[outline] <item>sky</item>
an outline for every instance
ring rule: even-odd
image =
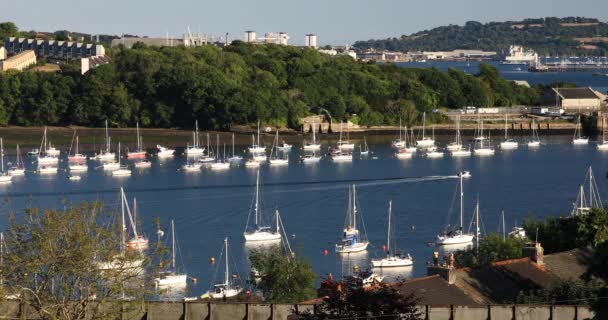
[[[66,30],[95,34],[132,34],[164,37],[166,33],[180,37],[189,27],[192,32],[201,32],[217,36],[229,33],[231,39],[242,39],[244,30],[255,30],[259,36],[267,32],[286,32],[291,36],[290,43],[303,44],[305,33],[316,33],[320,44],[346,45],[361,40],[395,37],[447,24],[461,24],[473,20],[481,22],[515,20],[531,17],[564,16],[583,16],[608,21],[608,0],[435,0],[431,1],[411,0],[173,0],[166,1],[152,0],[104,0],[100,1],[78,0],[20,0],[3,2],[0,11],[0,21],[13,21],[23,30],[51,31]]]

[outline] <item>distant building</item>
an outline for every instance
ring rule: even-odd
[[[124,46],[126,48],[131,48],[138,42],[148,46],[167,47],[180,47],[178,46],[193,47],[200,46],[208,44],[208,36],[200,33],[185,33],[182,38],[171,38],[167,37],[163,38],[135,37],[124,37],[117,39],[113,39],[111,43],[111,47],[116,47],[120,45]]]
[[[5,48],[4,47],[0,47],[0,61],[5,60],[7,57],[7,52]]]
[[[16,70],[21,71],[30,66],[36,64],[36,56],[33,50],[26,50],[15,55],[0,62],[0,70],[3,71],[12,70]]]
[[[245,31],[244,36],[244,42],[249,43],[255,43],[257,40],[257,35],[255,31]]]
[[[316,48],[318,47],[317,40],[317,36],[314,34],[307,34],[305,37],[305,46],[307,47]]]
[[[108,64],[112,61],[106,56],[94,56],[96,57],[81,58],[81,74],[84,74],[90,70],[95,68],[98,66],[105,64]]]
[[[39,58],[43,57],[53,59],[76,59],[93,56],[105,55],[105,50],[102,45],[88,44],[70,41],[44,40],[20,38],[10,37],[4,38],[4,47],[7,51],[7,55],[10,56],[29,50],[34,51],[34,54]]]
[[[560,107],[566,112],[591,111],[597,111],[600,109],[602,101],[602,97],[590,87],[586,87],[582,88],[553,88],[543,96],[543,104]]]
[[[426,51],[419,53],[422,58],[428,60],[463,60],[472,59],[476,60],[481,59],[489,59],[497,56],[497,52],[493,51],[469,50],[461,49],[457,49],[452,51]]]

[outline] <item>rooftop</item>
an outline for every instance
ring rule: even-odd
[[[583,88],[553,88],[553,91],[557,94],[563,99],[599,99],[599,98],[595,91],[588,87]]]
[[[399,290],[400,293],[407,295],[414,293],[415,297],[419,299],[419,304],[442,305],[456,304],[459,305],[474,305],[478,303],[455,285],[451,285],[438,275],[433,275],[431,276],[417,278],[406,281],[400,285]]]

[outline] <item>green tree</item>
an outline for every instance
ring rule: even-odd
[[[256,285],[263,293],[266,300],[275,303],[294,303],[301,302],[315,297],[315,282],[316,276],[310,264],[302,258],[294,255],[279,247],[276,246],[267,250],[254,250],[249,257],[253,268],[259,275],[259,281]]]
[[[517,237],[507,237],[503,240],[502,236],[497,234],[489,234],[480,240],[478,254],[476,249],[471,249],[464,251],[459,251],[454,255],[456,264],[459,267],[471,267],[475,268],[482,267],[488,267],[494,262],[512,259],[521,258],[522,256],[522,250],[528,240]]]

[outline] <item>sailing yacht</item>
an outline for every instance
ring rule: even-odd
[[[118,169],[112,171],[112,176],[120,177],[129,176],[130,176],[132,172],[131,171],[127,165],[124,165],[124,166],[120,164],[121,158],[121,145],[119,141],[118,146],[118,160],[117,165],[118,163]]]
[[[205,149],[200,146],[199,136],[198,121],[199,120],[195,120],[195,130],[192,134],[193,140],[192,145],[188,144],[185,150],[185,154],[188,156],[193,156],[202,155],[205,150]]]
[[[257,124],[257,144],[252,135],[252,143],[251,147],[248,148],[248,151],[255,157],[256,154],[264,153],[266,152],[266,148],[260,145],[260,121],[258,121]]]
[[[232,162],[237,163],[242,161],[243,159],[243,157],[239,155],[236,155],[235,150],[235,135],[236,134],[232,133],[232,156],[227,160],[230,162]]]
[[[175,229],[174,222],[175,221],[171,220],[172,250],[171,249],[172,257],[171,267],[169,270],[161,271],[159,277],[154,279],[156,285],[160,287],[183,287],[187,285],[187,274],[181,274],[177,272],[176,265],[176,250]]]
[[[459,151],[463,148],[461,135],[460,132],[460,116],[458,116],[456,122],[456,126],[455,141],[447,145],[447,150],[452,152],[453,154],[453,151]]]
[[[463,174],[459,175],[460,181],[460,224],[458,229],[454,230],[447,231],[442,234],[437,236],[436,244],[440,245],[446,245],[461,244],[470,243],[473,241],[474,235],[464,232],[463,227],[464,202],[463,179]]]
[[[604,115],[602,115],[602,142],[600,143],[598,143],[597,148],[599,150],[604,151],[608,150],[608,142],[607,133],[608,129],[606,127],[607,123],[606,122],[606,116]]]
[[[250,159],[245,163],[245,167],[250,168],[259,168],[260,164],[260,161],[257,161],[253,159]]]
[[[360,144],[360,155],[363,156],[367,156],[371,153],[370,152],[368,145],[366,141],[366,137],[364,135],[364,143],[362,147]]]
[[[433,145],[426,148],[426,154],[427,158],[442,158],[444,155],[444,153],[437,148],[437,147]],[[434,142],[435,138],[434,131],[434,126],[432,129],[432,139]]]
[[[207,296],[214,299],[221,299],[228,298],[236,296],[241,293],[243,289],[236,285],[231,282],[229,267],[228,237],[225,237],[224,244],[223,253],[225,257],[225,262],[224,283],[216,284],[205,294],[202,296]]]
[[[81,172],[85,171],[89,168],[86,164],[86,156],[80,153],[79,152],[79,137],[75,136],[76,143],[75,146],[75,151],[73,155],[70,155],[70,152],[68,152],[68,165],[70,172]],[[71,150],[71,145],[70,148]]]
[[[357,228],[358,220],[358,215],[356,197],[356,190],[355,185],[352,185],[352,189],[349,189],[349,200],[347,213],[345,227],[343,230],[343,235],[340,243],[335,245],[335,249],[336,253],[352,253],[365,251],[369,243],[365,237],[365,235]]]
[[[527,146],[530,147],[539,147],[540,145],[540,141],[536,126],[534,117],[532,120],[532,136],[530,141],[528,141]]]
[[[411,142],[409,137],[408,139],[407,127],[405,127],[404,134],[404,140],[403,138],[404,143],[403,147],[399,148],[397,148],[397,152],[395,154],[396,158],[401,159],[410,159],[417,150],[414,139],[413,129],[410,130],[412,130],[410,135],[411,139]]]
[[[425,136],[425,130],[426,114],[427,113],[423,112],[423,122],[422,135],[422,139],[416,141],[416,146],[419,147],[431,147],[435,145],[435,143],[434,139]]]
[[[7,173],[9,172],[5,172],[4,163],[4,155],[3,140],[4,139],[0,138],[0,161],[1,165],[0,170],[0,183],[5,184],[10,183],[12,180],[12,176]]]
[[[400,117],[399,122],[399,138],[392,141],[391,145],[393,148],[400,149],[404,148],[406,146],[407,138],[406,139],[402,139],[402,131],[403,127],[402,126],[402,121]]]
[[[42,140],[40,149],[38,156],[38,160],[37,160],[39,165],[56,164],[58,163],[59,159],[57,155],[52,155],[48,153],[47,127],[45,126]]]
[[[219,160],[219,135],[217,135],[216,138],[216,149],[217,151],[216,162],[212,163],[210,167],[213,170],[226,170],[230,168],[230,162],[226,161],[226,152],[225,143],[224,146],[223,158]]]
[[[279,148],[278,145],[278,131],[277,129],[275,139],[273,143],[273,147],[272,147],[269,160],[269,164],[272,166],[279,166],[286,165],[288,164],[288,160],[287,155],[283,154],[284,158],[279,158],[278,155]]]
[[[413,261],[412,257],[408,254],[404,256],[391,252],[391,234],[392,230],[391,227],[392,205],[392,201],[389,201],[388,219],[387,238],[386,257],[381,259],[372,259],[372,266],[376,268],[399,267],[409,266],[413,265]],[[394,251],[396,252],[396,248]]]
[[[206,153],[205,155],[204,153],[202,157],[198,159],[198,161],[204,164],[209,164],[215,162],[219,156],[219,151],[216,147],[216,151],[212,151],[210,143],[210,136],[209,132],[207,132],[206,136],[207,144]]]
[[[86,161],[87,157],[79,152],[79,137],[77,136],[75,136],[75,140],[76,142],[75,147],[75,151],[73,155],[68,155],[68,161],[73,162]]]
[[[303,149],[306,151],[313,151],[320,150],[321,148],[321,144],[318,144],[316,140],[316,133],[315,131],[316,129],[314,121],[312,124],[312,142],[308,142],[304,144]]]
[[[8,174],[12,176],[21,176],[25,175],[25,168],[21,153],[21,151],[19,145],[17,145],[16,148],[17,155],[16,156],[16,162],[14,166],[13,166],[8,170]]]
[[[404,130],[405,135],[404,137],[406,141],[406,144],[404,148],[407,152],[416,153],[417,151],[416,142],[413,128],[410,129],[410,133],[409,140],[408,142],[407,129],[407,127],[405,127],[405,132]]]
[[[142,138],[141,138],[139,130],[139,124],[137,121],[136,126],[136,133],[137,147],[135,151],[128,151],[127,154],[127,158],[131,159],[136,158],[143,158],[146,156],[146,152],[143,148]]]
[[[314,152],[312,153],[304,154],[301,159],[303,163],[316,163],[320,162],[321,158],[321,156],[316,155]]]
[[[189,172],[200,172],[202,165],[203,164],[197,161],[188,161],[187,163],[182,166],[182,171]]]
[[[157,155],[160,159],[161,156],[162,158],[173,157],[175,152],[175,150],[157,144],[156,146],[157,150],[158,150]]]
[[[331,154],[331,157],[334,162],[351,162],[353,158],[351,152],[341,151]]]
[[[243,234],[246,241],[281,241],[281,236],[278,221],[276,221],[275,230],[274,230],[269,226],[264,225],[264,222],[262,214],[260,188],[260,173],[258,169],[256,180],[256,184],[254,204],[253,209],[249,211],[247,224]],[[254,215],[254,225],[249,227],[249,220],[252,212]]]
[[[505,114],[505,127],[504,140],[500,144],[501,149],[504,150],[510,150],[517,149],[518,145],[518,142],[513,139],[508,137],[508,116],[509,115]]]
[[[122,205],[127,209],[128,216],[130,220],[130,226],[134,236],[126,241],[126,247],[130,249],[147,249],[149,241],[140,233],[138,233],[137,226],[137,203],[136,198],[133,198],[133,215],[131,213],[126,196],[123,190],[123,201],[124,201]]]
[[[490,137],[489,133],[487,139],[483,133],[483,121],[479,117],[478,135],[474,139],[475,143],[474,150],[475,155],[481,156],[485,156],[494,155],[495,151],[491,146]]]
[[[347,136],[346,140],[343,140],[342,138],[343,124],[341,121],[340,126],[340,130],[339,141],[337,147],[338,150],[353,150],[354,148],[354,143],[350,143],[349,138],[349,134],[350,130],[347,131]]]
[[[574,135],[573,140],[573,144],[577,145],[581,145],[588,144],[589,140],[587,137],[582,137],[582,133],[581,117],[579,113],[577,125],[576,126]]]
[[[292,145],[287,143],[284,141],[282,141],[282,143],[276,145],[277,149],[283,152],[288,152],[291,150],[292,146]],[[277,142],[278,140],[278,128],[277,130]]]
[[[58,157],[60,154],[60,150],[55,148],[49,140],[48,144],[48,148],[46,150],[46,154],[53,157]]]
[[[98,160],[106,161],[115,159],[115,153],[111,152],[111,140],[109,135],[108,126],[108,122],[106,119],[105,124],[105,134],[106,148],[105,150],[101,150],[100,153],[96,154],[95,158]]]
[[[580,185],[578,194],[572,210],[571,215],[576,215],[585,214],[589,213],[591,209],[596,208],[603,208],[602,200],[593,174],[592,167],[589,167],[584,180],[582,184]],[[589,187],[587,193],[584,188],[585,184]]]

